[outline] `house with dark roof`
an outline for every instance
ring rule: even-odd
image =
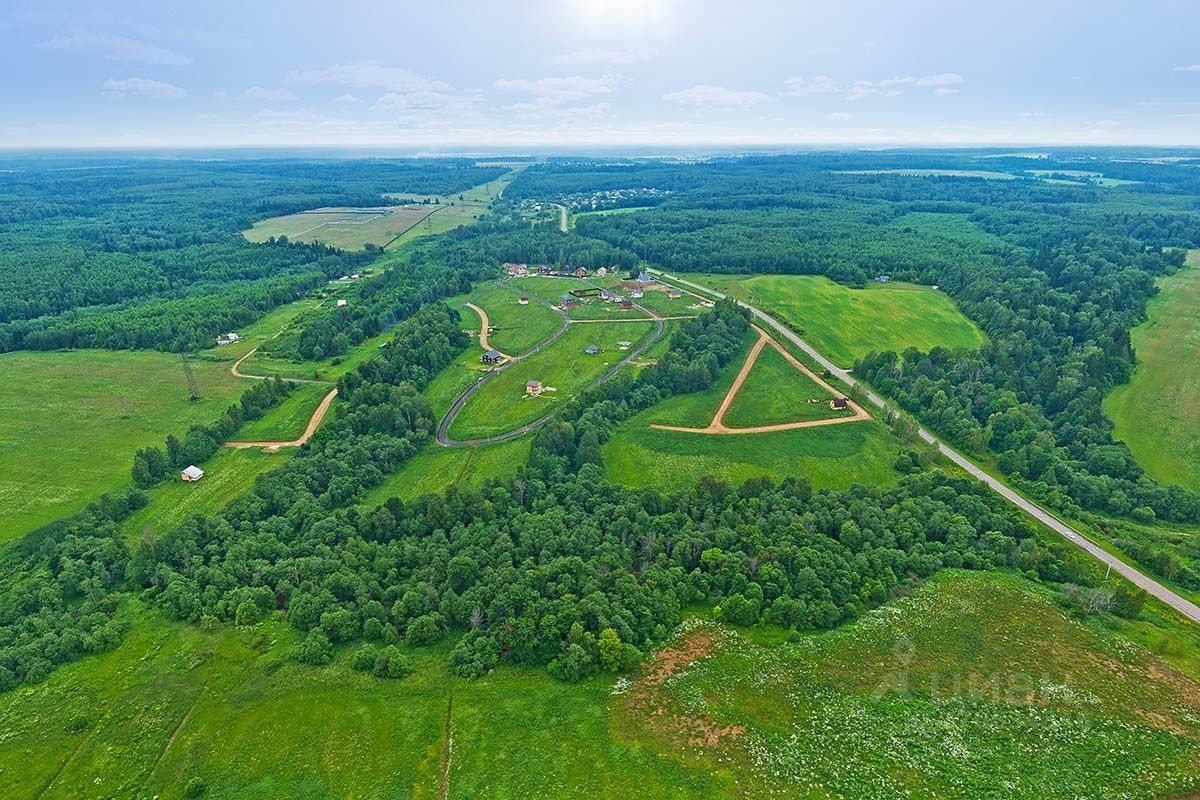
[[[481,363],[486,364],[497,364],[503,359],[503,355],[498,350],[490,349],[481,356]]]
[[[528,380],[525,389],[527,395],[538,396],[543,392],[544,388],[542,382],[535,380]]]
[[[589,355],[595,355],[600,352],[600,348],[593,344],[585,348],[585,353]]]
[[[830,407],[835,410],[846,409],[849,405],[849,400],[845,397],[838,397],[831,400]]]

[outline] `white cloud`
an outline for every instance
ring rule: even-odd
[[[77,27],[69,29],[41,44],[43,48],[66,51],[99,54],[106,59],[115,61],[176,66],[190,64],[192,59],[176,52],[144,41],[100,30]]]
[[[833,94],[841,92],[840,84],[831,77],[826,75],[820,75],[809,79],[798,77],[789,78],[785,82],[787,88],[782,94],[786,96],[804,96],[816,94]]]
[[[958,89],[952,87],[965,83],[965,79],[958,73],[941,73],[921,76],[898,76],[875,82],[863,80],[856,81],[847,92],[846,99],[854,101],[874,96],[889,97],[901,94],[899,87],[910,87],[933,88],[936,95],[947,95],[957,93]]]
[[[770,97],[763,92],[744,90],[734,90],[723,87],[703,84],[698,84],[687,89],[665,94],[661,98],[682,106],[697,108],[720,109],[748,108],[769,101]]]
[[[409,93],[389,92],[381,96],[372,107],[372,110],[402,113],[411,112],[443,110],[459,107],[462,99],[457,96],[443,93],[428,91],[414,91]]]
[[[372,63],[335,64],[327,69],[292,71],[287,75],[286,82],[294,84],[328,84],[349,86],[359,88],[375,88],[397,93],[405,93],[415,91],[451,91],[453,87],[446,83],[431,79],[407,69],[390,67]]]
[[[143,98],[161,100],[181,99],[187,96],[187,90],[172,84],[144,78],[129,78],[121,80],[111,79],[105,81],[102,88],[102,94],[107,97],[118,99],[135,98]]]
[[[578,76],[546,78],[531,81],[524,79],[501,79],[494,82],[494,88],[528,94],[534,98],[533,103],[542,107],[551,107],[584,100],[596,95],[613,93],[619,86],[618,79],[614,75],[605,75],[598,78],[587,78]]]
[[[946,87],[937,87],[933,93],[938,96],[946,96],[956,94],[960,91],[956,88]]]
[[[362,102],[359,98],[351,94],[343,94],[333,99],[333,103],[349,105],[358,104]]]
[[[1192,64],[1190,65],[1182,65],[1174,67],[1172,71],[1179,72],[1200,72],[1200,64]]]
[[[1122,122],[1111,119],[1102,119],[1094,123],[1094,127],[1101,129],[1112,129],[1120,126]]]
[[[826,114],[824,118],[830,121],[847,121],[853,119],[853,115],[845,112],[831,112],[833,113]]]
[[[612,64],[628,65],[650,60],[657,55],[657,51],[646,49],[620,50],[589,49],[559,54],[546,59],[549,64],[575,66],[605,63]]]
[[[271,89],[259,86],[253,86],[244,91],[241,96],[241,100],[270,103],[280,103],[293,102],[298,99],[294,93],[285,88]]]
[[[859,80],[852,85],[847,92],[845,99],[851,101],[856,101],[875,96],[891,97],[901,94],[899,90],[892,88],[880,88],[883,84],[878,86],[868,81]]]

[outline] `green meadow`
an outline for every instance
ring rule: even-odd
[[[518,356],[527,352],[554,334],[561,325],[562,319],[557,312],[543,304],[533,301],[525,305],[520,305],[521,292],[493,283],[484,283],[464,299],[482,308],[488,315],[492,330],[489,336],[490,344],[495,348],[510,355]],[[463,316],[465,328],[478,332],[480,321],[476,312],[455,302]]]
[[[1153,477],[1166,484],[1177,484],[1193,490],[1200,490],[1200,312],[1200,249],[1189,252],[1188,266],[1173,275],[1159,280],[1160,294],[1151,300],[1147,309],[1148,319],[1132,331],[1133,346],[1139,362],[1129,383],[1117,387],[1106,397],[1103,408],[1115,425],[1114,436],[1128,444],[1139,464]]]
[[[244,423],[235,434],[237,441],[291,441],[300,437],[304,432],[317,406],[333,387],[321,384],[300,384],[277,406],[271,409],[261,418]]]
[[[628,355],[618,349],[618,341],[631,341],[634,347],[654,330],[650,322],[614,322],[605,324],[573,324],[562,337],[545,349],[503,371],[472,396],[456,417],[449,431],[452,438],[461,440],[503,433],[535,420],[560,407],[572,397],[589,386],[609,368]],[[540,380],[547,389],[540,397],[526,396],[525,386],[528,380]],[[587,355],[583,350],[594,343],[602,351],[595,355]]]
[[[248,382],[230,375],[227,363],[190,359],[201,398],[192,402],[179,355],[145,351],[80,350],[45,352],[22,351],[0,355],[0,433],[0,540],[8,540],[81,509],[101,494],[129,486],[132,457],[139,448],[161,444],[168,434],[180,434],[193,424],[213,421],[247,389]]]
[[[118,649],[60,667],[43,682],[0,695],[0,794],[9,798],[181,798],[195,795],[216,800],[294,798],[709,798],[919,796],[953,798],[1147,798],[1192,795],[1200,786],[1199,644],[1194,632],[1158,618],[1136,623],[1069,618],[1046,590],[1015,575],[948,571],[904,596],[833,632],[795,635],[766,626],[740,630],[715,623],[707,609],[697,609],[657,663],[624,680],[601,674],[578,684],[559,683],[540,670],[502,665],[477,681],[453,677],[445,665],[456,634],[434,647],[404,648],[413,672],[400,679],[381,679],[349,669],[350,648],[340,647],[331,665],[313,668],[291,659],[297,635],[277,616],[251,627],[180,625],[132,599],[120,611],[130,628]],[[1166,636],[1179,642],[1173,654],[1159,657],[1141,644]]]
[[[945,294],[928,287],[899,283],[871,283],[860,290],[836,283],[822,276],[796,275],[759,275],[750,277],[723,275],[685,275],[686,279],[711,287],[757,306],[776,316],[837,365],[849,368],[858,359],[872,351],[902,351],[910,346],[925,352],[935,347],[975,349],[984,343],[983,333],[962,314]]]
[[[388,478],[362,501],[363,506],[377,506],[393,496],[407,502],[429,493],[439,494],[452,485],[461,489],[477,489],[490,479],[507,479],[515,475],[518,467],[523,466],[528,460],[532,437],[527,436],[500,443],[467,447],[444,447],[431,443]]]
[[[850,409],[833,410],[830,405],[833,396],[786,360],[774,347],[767,345],[763,349],[725,415],[724,422],[731,427],[747,427],[804,421],[821,420],[854,415]]]

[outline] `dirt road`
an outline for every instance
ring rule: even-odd
[[[724,424],[724,417],[765,346],[770,345],[780,353],[790,364],[824,389],[833,397],[843,396],[819,376],[798,360],[776,340],[758,326],[752,326],[759,336],[746,358],[740,370],[709,425],[704,428],[696,428],[658,424],[650,424],[651,428],[671,431],[715,435],[728,435],[761,433],[817,427],[869,420],[870,416],[863,408],[853,401],[849,401],[849,406],[854,413],[850,416],[746,427],[730,427]]]
[[[223,446],[242,449],[258,447],[270,450],[275,450],[285,447],[297,447],[306,443],[316,431],[338,393],[336,386],[324,397],[312,415],[304,432],[301,437],[295,440],[288,441],[246,442],[233,441],[225,442]]]
[[[489,338],[490,320],[485,310],[473,303],[467,302],[465,306],[475,311],[480,318],[481,322],[481,328],[479,336],[479,345],[486,351],[493,349],[489,342]],[[504,359],[511,360],[514,357],[498,350],[497,351]]]

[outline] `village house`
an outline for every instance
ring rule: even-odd
[[[497,364],[503,359],[503,355],[498,351],[494,349],[490,349],[481,356],[481,363],[486,364]]]
[[[607,275],[608,271],[606,267],[599,267],[596,272],[597,276],[601,276],[602,277]]]
[[[652,283],[653,279],[650,274],[648,270],[643,269],[639,274],[637,281],[644,284]]]
[[[620,301],[621,308],[627,310],[632,309],[633,305],[632,301],[627,298],[622,298]]]
[[[204,475],[204,471],[194,465],[190,465],[180,472],[180,477],[183,481],[192,482],[200,480]]]
[[[640,299],[644,297],[644,292],[640,289],[635,289],[630,292],[630,297],[634,299]]]
[[[527,395],[538,396],[543,392],[544,388],[543,384],[537,380],[530,380],[526,382],[525,390]]]
[[[523,306],[529,304],[529,300],[528,297],[523,296],[518,299],[518,304]]]
[[[335,304],[337,308],[348,307],[348,301],[344,299],[338,299]]]
[[[550,272],[550,268],[546,265],[538,265],[537,268],[537,274],[543,276],[547,276]]]
[[[218,335],[216,339],[216,345],[221,346],[231,344],[239,341],[239,334],[232,332]]]
[[[668,293],[668,299],[678,299],[682,298],[682,292],[677,289],[671,289]]]
[[[515,277],[520,277],[527,276],[529,273],[528,265],[524,263],[517,263],[507,262],[502,265],[508,275]]]
[[[583,267],[579,267],[574,270],[575,277],[582,278],[587,277],[589,273],[587,269]]]
[[[889,275],[884,274],[880,274],[882,275],[877,276],[874,280],[879,283],[888,283],[890,279]]]
[[[844,397],[837,397],[830,401],[830,408],[836,410],[848,408],[849,402],[848,398]]]
[[[565,294],[560,297],[559,304],[560,308],[565,310],[566,309],[575,308],[580,305],[580,301],[575,297],[569,294]]]
[[[600,348],[593,344],[585,348],[585,353],[589,355],[595,355],[600,352]]]

